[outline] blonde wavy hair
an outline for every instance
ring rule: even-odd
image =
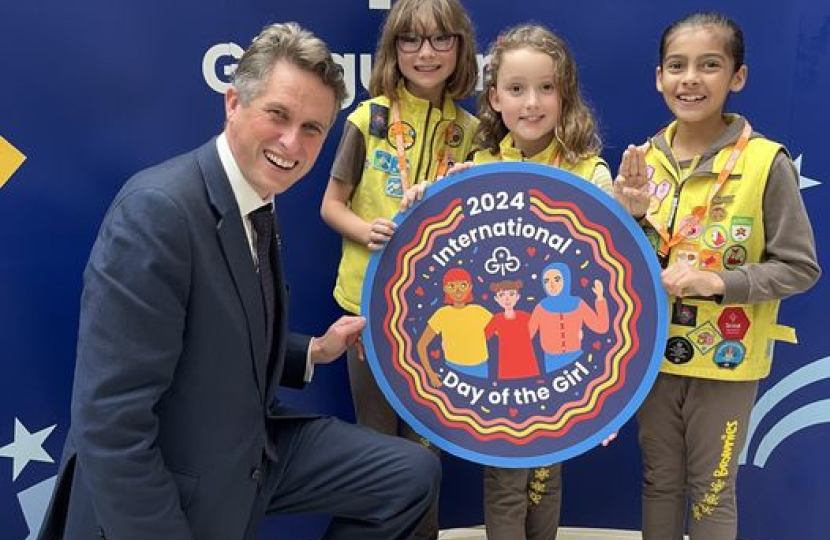
[[[477,80],[478,68],[476,60],[476,43],[472,24],[466,11],[457,0],[398,0],[391,8],[384,23],[376,52],[370,79],[369,90],[372,97],[384,95],[391,100],[397,100],[397,86],[403,76],[398,66],[396,42],[397,36],[404,33],[422,33],[434,22],[440,32],[452,33],[458,35],[455,47],[457,58],[455,70],[446,82],[445,94],[456,100],[463,99],[473,94]]]
[[[493,155],[498,154],[500,141],[509,133],[500,113],[493,109],[489,99],[490,91],[497,86],[499,70],[504,60],[505,53],[515,50],[528,48],[547,54],[555,61],[555,86],[559,93],[561,101],[561,117],[553,135],[561,146],[564,160],[572,164],[584,158],[599,155],[602,145],[594,116],[580,94],[577,69],[571,54],[564,41],[551,31],[541,25],[526,24],[511,28],[499,36],[489,51],[489,63],[485,69],[483,90],[478,98],[478,115],[480,122],[476,136],[476,143],[479,148],[490,150]]]

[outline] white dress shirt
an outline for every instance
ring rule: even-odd
[[[217,150],[224,170],[228,178],[242,217],[243,226],[246,234],[254,265],[258,265],[255,232],[249,214],[259,208],[273,202],[273,198],[269,199],[262,199],[243,175],[232,153],[227,140],[226,135],[223,131],[216,139]],[[304,381],[307,383],[311,381],[314,371],[314,365],[310,357],[310,340],[307,354]]]

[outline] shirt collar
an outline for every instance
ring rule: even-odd
[[[414,114],[411,110],[420,113],[423,111],[428,111],[434,108],[440,110],[442,119],[447,120],[453,120],[457,117],[457,112],[454,99],[445,92],[442,105],[441,107],[434,107],[429,100],[414,96],[406,87],[402,78],[398,83],[398,98],[404,111],[402,115],[407,118],[407,110],[410,114]]]
[[[746,122],[745,118],[737,114],[727,113],[723,115],[727,128],[712,145],[703,152],[695,169],[700,172],[716,172],[715,167],[715,158],[724,148],[735,144],[740,136]],[[676,163],[671,147],[671,143],[674,137],[677,127],[676,119],[655,135],[651,141],[670,161],[676,169],[680,169],[680,164]]]
[[[222,164],[229,181],[241,215],[246,216],[251,212],[273,201],[270,199],[263,201],[243,175],[232,153],[227,140],[226,134],[224,132],[216,138],[217,150]]]
[[[512,135],[508,133],[500,143],[500,151],[503,160],[510,161],[527,161],[545,164],[552,164],[558,151],[558,144],[556,139],[554,138],[545,149],[533,156],[528,157],[524,155],[520,149],[516,147]]]

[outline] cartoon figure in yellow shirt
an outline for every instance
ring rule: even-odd
[[[480,378],[488,378],[488,353],[485,330],[493,315],[488,310],[478,305],[469,303],[473,300],[473,285],[471,276],[465,269],[454,268],[447,271],[443,278],[444,301],[447,305],[440,308],[431,316],[417,344],[418,357],[432,383],[436,386],[441,386],[441,381],[429,362],[427,347],[437,335],[441,335],[441,346],[447,367],[457,372]]]

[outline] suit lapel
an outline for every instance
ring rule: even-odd
[[[213,139],[196,151],[196,155],[202,171],[209,198],[218,214],[217,225],[218,240],[244,310],[250,339],[251,355],[253,359],[257,382],[261,397],[264,401],[267,384],[266,377],[267,356],[265,350],[265,318],[259,281],[254,267],[248,242],[244,229],[238,206],[228,179],[221,164],[216,147],[216,141]]]

